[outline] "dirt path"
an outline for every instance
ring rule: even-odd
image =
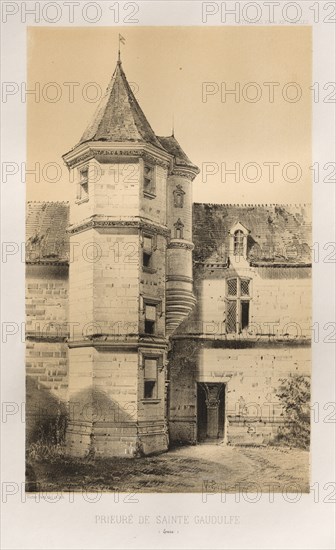
[[[262,448],[242,447],[231,447],[223,445],[197,445],[199,446],[178,448],[161,455],[136,459],[115,458],[92,461],[69,459],[61,459],[50,462],[45,461],[32,464],[40,490],[47,491],[92,490],[130,492],[217,492],[237,492],[242,491],[254,493],[259,492],[295,492],[300,491],[307,492],[309,487],[309,453],[305,451],[266,447]]]

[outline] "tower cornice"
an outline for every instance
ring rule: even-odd
[[[145,160],[161,166],[168,169],[172,162],[173,157],[168,153],[150,144],[144,143],[114,142],[114,143],[99,141],[87,142],[79,145],[68,152],[62,157],[66,165],[71,168],[94,158],[106,163],[110,160],[121,159],[124,157],[128,159],[132,158],[142,158]]]
[[[70,234],[74,234],[82,232],[88,229],[109,229],[132,228],[149,231],[154,229],[156,234],[162,235],[167,238],[170,237],[171,232],[167,227],[156,223],[141,217],[127,220],[115,219],[103,216],[94,216],[87,218],[76,224],[70,225],[66,231]]]
[[[174,176],[186,178],[190,180],[192,182],[199,173],[200,172],[198,168],[188,167],[180,167],[175,165],[172,169],[169,174],[169,176]]]

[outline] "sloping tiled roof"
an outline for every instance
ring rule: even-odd
[[[309,205],[261,205],[253,206],[206,204],[194,203],[193,208],[193,241],[195,245],[194,256],[194,263],[220,264],[228,261],[230,230],[238,221],[250,231],[247,238],[247,258],[253,264],[279,265],[309,264],[311,260],[311,214]]]
[[[111,80],[91,122],[86,129],[79,143],[83,143],[87,141],[132,142],[143,142],[150,143],[162,149],[161,145],[147,120],[136,99],[128,83],[120,62],[118,62]]]
[[[69,204],[66,202],[28,202],[26,212],[26,263],[41,263],[52,264],[67,263],[69,259],[69,237],[66,231],[69,219]]]
[[[283,264],[287,265],[306,264],[311,263],[311,214],[309,205],[266,205],[252,206],[205,204],[194,203],[193,208],[193,240],[195,247],[193,255],[195,264],[225,264],[228,258],[230,230],[238,221],[249,230],[247,245],[249,262],[258,265],[262,264],[271,265]],[[69,215],[69,204],[65,202],[28,202],[26,222],[26,262],[31,263],[67,263],[69,259],[69,237],[66,231]]]
[[[192,163],[181,147],[180,145],[174,136],[170,136],[166,137],[156,136],[165,150],[169,153],[174,156],[175,163],[178,168],[178,166],[185,167],[191,167],[198,170],[198,167]]]

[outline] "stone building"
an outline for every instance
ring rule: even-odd
[[[282,406],[277,395],[283,381],[294,375],[309,377],[311,365],[311,315],[310,210],[309,206],[224,205],[194,204],[193,214],[194,262],[194,287],[197,300],[195,308],[174,334],[170,359],[170,440],[193,444],[199,441],[222,441],[234,444],[266,444],[274,438],[284,422]]]
[[[47,417],[52,405],[67,411],[66,447],[72,455],[133,456],[168,450],[169,442],[194,443],[205,440],[236,442],[264,442],[274,433],[282,418],[264,412],[262,403],[272,401],[281,378],[295,372],[309,373],[310,235],[309,215],[304,207],[253,207],[192,205],[192,182],[200,171],[188,158],[174,136],[162,137],[156,136],[135,98],[119,61],[101,104],[77,145],[62,157],[69,170],[70,203],[27,203],[27,368],[28,436],[35,433],[36,410],[44,403]],[[248,422],[242,413],[252,402],[255,408]],[[302,327],[300,334],[291,334],[295,325]]]

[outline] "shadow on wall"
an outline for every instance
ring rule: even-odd
[[[139,439],[137,419],[137,402],[130,398],[127,402],[119,392],[117,396],[121,402],[117,401],[113,395],[108,394],[99,388],[86,388],[72,395],[69,400],[69,423],[67,433],[67,451],[74,456],[88,456],[93,458],[97,456],[143,456],[146,444]]]
[[[42,443],[48,445],[60,445],[64,444],[67,424],[67,411],[66,404],[52,393],[42,384],[35,378],[28,376],[26,380],[26,448],[28,451],[32,444]]]
[[[123,402],[122,405],[113,399],[102,390],[95,388],[86,388],[72,395],[69,400],[69,417],[70,421],[101,422],[125,423],[136,422],[136,418],[137,410],[135,401]]]

